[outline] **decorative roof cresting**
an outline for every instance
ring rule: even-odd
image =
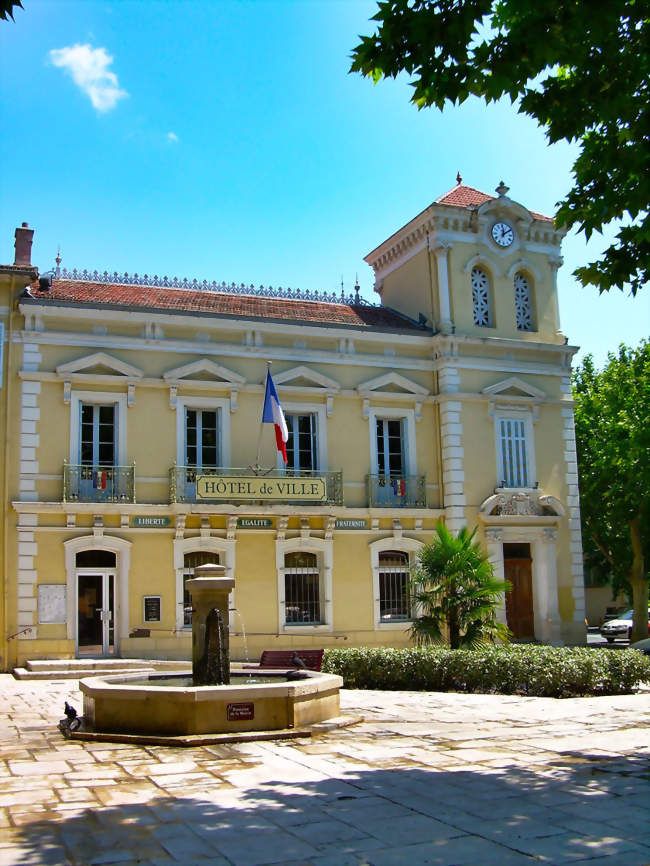
[[[346,295],[343,288],[340,293],[322,291],[258,286],[221,282],[162,276],[155,275],[123,274],[105,272],[62,268],[58,267],[52,272],[56,280],[117,285],[129,285],[155,287],[204,292],[297,300],[349,305],[376,306],[359,295],[359,284],[355,284],[355,292]]]

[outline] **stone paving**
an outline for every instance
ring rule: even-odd
[[[445,864],[449,866],[507,866],[533,863],[647,866],[650,860],[650,695],[567,700],[431,693],[342,691],[343,708],[364,714],[364,723],[305,740],[173,749],[65,741],[56,728],[65,699],[82,708],[76,681],[50,682],[20,681],[0,674],[0,696],[3,718],[0,734],[0,864],[118,864],[250,866],[276,863],[290,866],[388,866],[392,864]]]

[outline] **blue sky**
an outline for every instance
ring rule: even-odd
[[[44,271],[52,266],[60,244],[64,266],[329,290],[352,288],[357,272],[364,296],[372,300],[373,275],[362,256],[453,185],[459,169],[465,183],[491,193],[502,178],[510,187],[510,197],[547,215],[570,186],[570,167],[576,151],[566,143],[548,147],[541,129],[506,103],[487,108],[476,100],[454,109],[417,111],[410,103],[407,80],[373,83],[349,72],[349,55],[362,33],[369,33],[376,4],[365,0],[259,0],[244,2],[97,2],[93,0],[24,0],[25,11],[15,10],[16,24],[0,22],[0,261],[12,262],[14,227],[26,219],[36,230],[32,260]],[[650,332],[650,288],[634,299],[616,291],[605,297],[575,284],[570,271],[598,252],[598,238],[586,250],[584,239],[574,236],[564,240],[565,264],[559,275],[562,326],[571,343],[593,353],[598,363],[622,341],[635,344]]]

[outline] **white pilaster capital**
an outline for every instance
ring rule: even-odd
[[[430,251],[434,253],[437,258],[446,257],[449,250],[453,247],[453,243],[448,240],[442,240],[434,237],[429,239],[428,246]]]
[[[486,531],[486,538],[488,543],[501,543],[503,537],[503,533],[502,529],[494,528],[487,528]]]
[[[69,405],[71,401],[71,381],[64,381],[63,396],[63,400],[65,405]]]
[[[177,392],[178,390],[176,386],[171,386],[169,396],[169,404],[171,409],[177,409]]]

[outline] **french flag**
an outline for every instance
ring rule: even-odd
[[[280,404],[276,389],[269,371],[267,371],[266,387],[262,419],[262,423],[274,423],[277,448],[278,452],[282,454],[285,464],[287,463],[286,443],[288,439],[288,430],[282,408]]]

